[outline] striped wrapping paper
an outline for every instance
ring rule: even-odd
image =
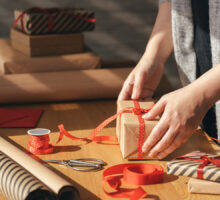
[[[168,162],[167,165],[167,173],[170,174],[181,176],[184,176],[198,178],[197,173],[197,169],[201,164],[201,162],[194,161],[183,159],[179,159],[181,160],[173,160]],[[218,167],[212,164],[209,164],[203,168],[203,179],[212,181],[216,182],[220,182],[220,167]],[[189,154],[183,156],[186,157],[198,159],[202,156],[205,155],[211,158],[216,157],[216,155],[208,154],[199,151],[195,151]]]
[[[49,200],[55,200],[56,198],[55,194],[43,184],[36,178],[22,167],[10,158],[1,152],[0,153],[0,193],[9,200],[30,200],[34,199]]]
[[[86,31],[90,31],[94,30],[95,26],[95,19],[94,12],[85,9],[79,8],[57,9],[45,9],[37,8],[37,10],[33,9],[26,10],[14,10],[14,21],[24,12],[24,16],[15,23],[14,24],[14,28],[31,35],[50,34],[54,34],[75,33],[80,33]],[[48,30],[49,22],[52,17],[52,28]]]

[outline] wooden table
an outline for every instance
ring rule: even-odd
[[[112,100],[101,100],[99,101],[89,101],[49,104],[34,104],[15,106],[5,106],[3,107],[43,108],[45,111],[39,122],[38,127],[50,129],[52,132],[50,136],[53,143],[58,139],[58,130],[57,125],[63,123],[68,131],[73,135],[81,137],[88,136],[92,129],[93,129],[106,118],[115,113],[116,109],[116,103]],[[97,144],[94,142],[86,144],[85,142],[77,141],[73,141],[65,137],[56,147],[54,153],[47,155],[40,155],[39,157],[43,159],[65,159],[91,157],[102,159],[109,164],[104,168],[120,163],[135,162],[122,159],[118,145]],[[160,184],[150,185],[142,187],[148,192],[148,199],[159,200],[179,200],[183,199],[204,200],[202,199],[216,200],[220,198],[220,196],[215,195],[193,194],[188,193],[187,188],[187,182],[189,178],[185,177],[179,177],[165,174],[164,182]],[[111,199],[111,198],[105,195],[102,189],[101,183],[102,177],[102,171],[96,172],[78,172],[64,166],[53,164],[51,164],[51,168],[61,175],[65,177],[72,182],[73,185],[77,187],[80,192],[82,200]],[[153,161],[151,160],[143,162],[159,164],[166,168],[166,161],[178,155],[181,155],[194,150],[199,150],[212,153],[220,150],[213,142],[208,141],[206,137],[197,135],[193,135],[190,140],[166,159],[162,161]],[[26,149],[29,137],[26,133],[28,129],[20,128],[1,128],[0,133],[10,141],[21,149]],[[113,123],[103,130],[101,134],[115,135],[115,123]],[[123,186],[133,187],[131,185],[127,185],[123,182]]]

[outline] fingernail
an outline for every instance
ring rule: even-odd
[[[159,154],[157,157],[159,158],[157,159],[162,159],[163,158],[163,154]]]
[[[142,118],[145,119],[149,118],[150,114],[149,116],[149,113],[142,115]]]
[[[147,156],[152,157],[153,155],[153,153],[151,152],[147,154],[149,155]]]
[[[133,99],[137,99],[137,92],[135,91],[133,91],[131,98]]]

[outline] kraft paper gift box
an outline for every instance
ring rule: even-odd
[[[123,158],[132,159],[137,159],[138,157],[139,134],[139,121],[138,116],[133,113],[123,113],[121,116],[121,120],[119,116],[117,119],[116,130],[116,134],[118,138],[122,155]],[[145,127],[144,140],[145,141],[154,127],[158,122],[159,118],[154,119],[156,120],[152,120],[150,121],[144,120]],[[130,101],[122,101],[118,102],[117,108],[117,112],[118,112],[127,107],[134,107],[134,102],[129,100]],[[149,102],[139,102],[140,108],[145,109],[149,108],[155,103],[151,101]],[[147,158],[147,156],[143,154],[143,158]]]
[[[83,69],[95,69],[101,67],[101,58],[96,54],[90,50],[88,50],[82,53],[73,54],[69,54],[56,56],[31,57],[25,55],[21,53],[12,47],[10,41],[7,39],[0,39],[0,75],[5,74],[31,73],[44,72],[50,72],[67,71]]]
[[[212,181],[220,183],[220,157],[216,155],[208,154],[199,151],[195,151],[193,152],[177,158],[167,163],[167,173],[179,176],[184,176],[196,178],[206,180]],[[202,163],[206,162],[207,161],[206,165],[202,166],[201,168]]]
[[[31,35],[50,34],[76,33],[80,33],[86,31],[92,31],[95,27],[95,19],[94,12],[86,9],[80,8],[61,8],[63,9],[55,8],[31,8],[27,10],[14,10],[14,28]]]
[[[198,193],[202,194],[200,193],[209,194],[220,194],[220,183],[215,182],[211,181],[203,180],[192,178],[190,178],[188,184],[188,191],[192,193]]]
[[[42,35],[28,35],[15,29],[11,29],[10,35],[12,47],[19,51],[28,56],[34,57],[35,56],[50,56],[66,54],[78,53],[83,52],[84,48],[84,39],[83,34],[79,33],[71,34],[64,34]]]

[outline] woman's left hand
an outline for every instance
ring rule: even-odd
[[[201,92],[200,88],[196,87],[192,84],[170,93],[162,97],[156,104],[148,114],[142,115],[144,119],[150,120],[161,114],[162,116],[157,124],[152,131],[146,140],[142,148],[143,152],[147,152],[149,157],[162,159],[172,152],[187,140],[197,128],[199,124],[208,110],[211,106],[207,101],[203,92]]]

